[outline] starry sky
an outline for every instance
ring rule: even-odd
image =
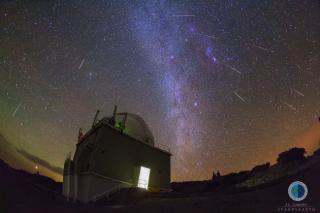
[[[210,179],[213,170],[219,170],[222,174],[248,169],[258,164],[268,162],[274,163],[279,153],[295,146],[305,147],[309,152],[320,146],[320,125],[317,119],[320,114],[320,2],[316,0],[302,1],[254,1],[250,0],[202,1],[111,1],[69,1],[64,0],[50,1],[30,1],[1,1],[0,18],[0,143],[3,157],[13,165],[31,171],[37,170],[57,180],[61,180],[61,168],[68,152],[74,151],[79,127],[89,130],[97,108],[104,115],[110,115],[116,103],[119,110],[135,113],[143,117],[154,134],[156,143],[169,147],[172,153],[172,181]]]

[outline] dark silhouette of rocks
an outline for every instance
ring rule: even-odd
[[[315,151],[314,150],[314,155],[319,156],[320,156],[320,148],[318,149]]]
[[[48,213],[55,212],[94,212],[189,212],[276,212],[277,208],[290,200],[287,193],[288,186],[294,181],[299,180],[307,184],[309,191],[309,195],[305,201],[319,209],[320,207],[320,185],[319,181],[320,167],[320,149],[315,151],[313,155],[308,157],[301,155],[305,149],[294,148],[279,154],[279,161],[274,165],[267,163],[255,166],[249,171],[244,171],[218,176],[217,175],[211,180],[197,181],[177,182],[171,183],[172,192],[150,192],[139,189],[133,188],[122,190],[109,198],[100,200],[95,203],[84,204],[67,202],[61,194],[61,184],[38,174],[31,174],[21,170],[17,170],[12,168],[0,159],[0,212],[28,212],[44,212]]]
[[[254,173],[264,172],[265,171],[269,169],[270,168],[270,164],[269,162],[267,163],[255,166],[251,171]]]
[[[304,148],[296,148],[296,147],[289,150],[279,154],[277,161],[278,163],[282,164],[286,164],[294,162],[303,162],[305,160],[305,156],[304,155],[306,152]]]
[[[211,181],[191,181],[172,183],[171,185],[173,190],[179,192],[188,193],[211,192],[235,192],[241,190],[245,190],[249,189],[253,187],[257,187],[275,181],[280,178],[291,175],[299,171],[308,162],[312,163],[310,159],[311,159],[316,155],[320,156],[320,149],[314,152],[314,155],[307,158],[304,156],[305,152],[305,148],[298,148],[296,147],[289,150],[283,152],[279,154],[277,159],[277,163],[271,166],[269,162],[254,167],[249,171],[241,171],[237,173],[232,173],[224,175],[219,175],[214,172]]]

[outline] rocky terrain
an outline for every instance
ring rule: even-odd
[[[53,212],[260,212],[279,212],[279,208],[285,205],[298,205],[289,198],[287,190],[290,183],[297,180],[302,181],[307,185],[309,190],[307,198],[298,204],[302,208],[310,208],[308,212],[320,212],[320,158],[319,151],[315,152],[313,156],[299,158],[300,154],[289,156],[296,151],[292,151],[283,158],[279,156],[277,164],[271,166],[268,163],[254,167],[251,171],[244,171],[221,176],[214,176],[212,180],[172,183],[173,192],[149,192],[135,188],[123,190],[109,198],[105,198],[95,203],[84,204],[68,202],[61,196],[61,190],[62,184],[45,177],[38,174],[31,174],[21,170],[17,170],[12,168],[0,159],[0,212],[44,212],[48,213]]]

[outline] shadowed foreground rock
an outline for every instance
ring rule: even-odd
[[[180,185],[180,189],[169,193],[157,193],[147,192],[136,189],[128,189],[124,190],[110,198],[105,198],[95,203],[90,203],[86,205],[77,203],[68,203],[61,195],[61,183],[57,183],[50,179],[37,174],[32,174],[19,170],[13,169],[1,160],[0,165],[0,213],[13,212],[44,212],[48,213],[55,212],[129,212],[232,212],[277,212],[278,208],[286,203],[293,203],[288,196],[288,186],[295,180],[303,181],[308,187],[309,192],[307,198],[301,203],[306,203],[316,208],[320,212],[320,156],[316,154],[312,157],[307,158],[305,163],[296,165],[300,166],[293,172],[271,181],[262,184],[250,186],[250,184],[238,184],[239,181],[257,178],[248,171],[222,176],[220,180],[177,183],[174,188]],[[273,169],[269,168],[258,169],[259,172],[265,172]]]

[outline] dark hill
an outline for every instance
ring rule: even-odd
[[[73,203],[68,203],[61,195],[61,190],[62,184],[54,181],[49,178],[36,174],[31,174],[21,170],[17,170],[12,168],[0,159],[0,213],[29,212],[39,212],[43,213],[60,212],[131,212],[247,212],[277,212],[278,208],[288,203],[291,205],[295,204],[289,197],[287,191],[290,183],[297,180],[302,181],[308,186],[309,193],[306,199],[298,205],[308,205],[320,213],[320,156],[316,152],[314,155],[296,163],[291,163],[288,165],[259,166],[250,171],[229,174],[212,180],[192,182],[173,183],[172,187],[175,191],[167,193],[161,193],[147,192],[134,189],[124,190],[108,199],[103,199],[96,203],[85,204]]]

